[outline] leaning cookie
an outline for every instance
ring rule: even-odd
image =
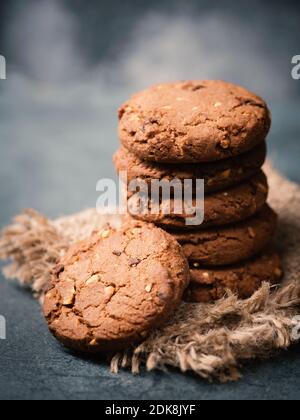
[[[208,303],[219,299],[225,296],[227,289],[236,294],[239,298],[244,299],[251,297],[261,286],[265,282],[275,285],[281,282],[283,275],[283,271],[280,257],[274,250],[269,250],[262,255],[254,259],[248,261],[242,264],[227,267],[211,269],[203,268],[191,269],[191,282],[189,288],[185,291],[184,300],[188,302],[201,303]]]
[[[267,200],[269,189],[267,179],[264,173],[261,170],[259,173],[246,182],[227,190],[206,195],[204,200],[204,220],[202,224],[197,224],[191,225],[187,224],[187,220],[195,218],[195,211],[191,216],[184,208],[182,212],[182,200],[171,200],[167,202],[161,201],[155,208],[150,199],[144,206],[139,194],[131,196],[128,201],[128,207],[130,215],[134,218],[146,222],[153,223],[167,230],[185,229],[186,230],[204,229],[232,224],[240,222],[252,217],[264,207]],[[200,212],[201,208],[196,207],[202,205],[203,203],[194,201],[193,208],[197,208]]]
[[[155,86],[134,96],[119,109],[119,134],[122,144],[129,150],[143,160],[161,162],[177,163],[182,162],[209,162],[240,155],[250,150],[264,141],[269,131],[271,122],[270,114],[266,104],[261,98],[241,87],[221,81],[189,81]]]
[[[169,231],[181,245],[184,253],[189,261],[208,266],[219,266],[235,264],[251,258],[260,253],[271,241],[274,236],[277,225],[277,215],[267,204],[259,213],[248,220],[237,224],[206,230],[192,231]]]
[[[264,142],[252,150],[237,157],[209,163],[198,163],[182,164],[176,165],[155,163],[142,160],[123,147],[118,150],[114,156],[114,163],[118,172],[126,172],[128,183],[135,180],[144,180],[150,187],[152,180],[169,181],[177,179],[183,182],[185,180],[204,180],[205,192],[208,193],[225,189],[238,184],[250,178],[261,169],[265,161],[267,148]]]
[[[151,225],[142,225],[134,228],[127,227],[117,231],[110,229],[94,234],[88,239],[73,247],[60,262],[55,271],[51,289],[45,294],[44,313],[51,331],[57,339],[69,348],[89,353],[115,351],[127,348],[132,344],[143,340],[151,330],[162,324],[178,306],[189,281],[189,267],[180,247],[174,238],[165,232]]]

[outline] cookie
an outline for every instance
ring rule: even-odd
[[[132,344],[143,340],[151,330],[162,324],[176,308],[180,302],[189,280],[189,266],[178,243],[167,233],[151,225],[142,225],[134,228],[124,227],[117,231],[110,229],[93,234],[90,238],[74,246],[60,262],[54,273],[51,289],[45,294],[44,313],[51,331],[57,339],[69,348],[89,353],[117,351],[128,347]]]
[[[205,195],[205,209],[204,222],[200,225],[187,225],[187,221],[190,217],[185,210],[177,215],[175,209],[180,207],[176,207],[174,199],[171,199],[171,211],[167,215],[165,210],[168,206],[163,202],[158,204],[159,209],[159,214],[151,214],[153,211],[153,205],[149,199],[147,212],[140,211],[140,196],[137,194],[129,198],[129,212],[133,218],[158,225],[167,230],[182,229],[203,229],[237,223],[245,220],[251,217],[261,210],[266,203],[269,190],[266,175],[261,171],[247,182],[231,188],[225,192],[223,191]],[[193,205],[196,207],[196,200]],[[182,205],[182,202],[177,202]]]
[[[249,259],[262,252],[271,241],[275,233],[277,225],[277,216],[273,210],[267,205],[266,205],[261,212],[250,219],[241,223],[224,227],[211,229],[202,231],[186,232],[185,231],[171,232],[176,240],[181,244],[184,253],[190,262],[196,262],[196,266],[200,264],[208,266],[219,266],[236,264]]]
[[[275,251],[271,250],[261,256],[248,261],[243,264],[215,269],[200,268],[191,270],[191,283],[184,296],[184,300],[188,302],[203,303],[211,302],[220,299],[226,294],[227,289],[237,294],[239,298],[244,299],[251,297],[253,293],[261,287],[262,283],[267,282],[272,285],[279,284],[283,276],[283,272],[280,257]]]
[[[189,81],[155,86],[134,96],[119,109],[119,134],[122,144],[129,150],[143,160],[149,161],[174,163],[183,162],[210,162],[236,156],[251,150],[265,139],[269,131],[271,123],[270,113],[265,102],[261,98],[241,87],[222,81]]]
[[[198,164],[194,163],[174,165],[175,164],[163,164],[143,161],[123,147],[120,148],[114,156],[114,163],[118,172],[127,172],[128,183],[136,179],[146,181],[150,187],[152,180],[163,180],[170,181],[177,179],[183,181],[187,179],[195,180],[200,179],[204,179],[206,193],[218,191],[238,184],[248,179],[258,172],[265,162],[266,156],[266,143],[265,142],[248,152],[236,157],[215,162]]]

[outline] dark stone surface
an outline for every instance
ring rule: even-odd
[[[296,346],[289,351],[268,361],[249,364],[243,371],[244,376],[239,382],[226,384],[209,384],[193,375],[182,375],[176,371],[144,373],[137,377],[132,376],[129,372],[123,371],[116,375],[111,374],[107,365],[103,362],[84,359],[70,353],[61,347],[50,335],[41,315],[40,307],[32,298],[30,294],[17,286],[0,280],[0,302],[1,314],[5,316],[7,321],[7,340],[0,342],[0,399],[44,400],[53,399],[61,400],[128,399],[156,399],[211,400],[228,399],[232,400],[273,399],[300,399],[300,346]]]

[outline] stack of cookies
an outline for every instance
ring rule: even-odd
[[[192,180],[203,179],[205,187],[204,221],[201,225],[193,226],[187,224],[188,215],[184,211],[180,214],[164,212],[165,204],[160,198],[159,213],[143,212],[132,215],[135,219],[156,224],[174,236],[181,245],[190,264],[191,282],[184,299],[193,302],[209,302],[223,297],[228,289],[236,293],[242,298],[250,297],[265,281],[277,285],[283,274],[279,257],[272,247],[272,241],[276,230],[277,216],[267,203],[268,193],[268,182],[262,169],[266,156],[266,139],[271,123],[270,114],[266,104],[261,98],[241,87],[220,81],[201,81],[158,85],[136,95],[121,107],[119,115],[120,121],[119,130],[121,146],[113,159],[118,172],[127,172],[128,183],[134,180],[142,180],[150,186],[153,180]],[[149,207],[154,203],[149,199]]]

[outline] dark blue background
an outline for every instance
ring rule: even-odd
[[[4,226],[12,217],[24,208],[33,207],[53,218],[96,205],[96,183],[99,178],[115,176],[111,161],[112,154],[118,146],[117,131],[117,107],[132,93],[153,83],[177,79],[220,78],[245,85],[267,99],[273,114],[273,126],[269,138],[269,153],[276,166],[292,179],[299,182],[300,132],[299,105],[300,101],[300,82],[291,78],[291,58],[300,52],[300,7],[297,1],[212,2],[208,1],[142,1],[132,0],[96,1],[14,0],[0,3],[0,53],[7,58],[7,81],[0,81],[0,225]],[[68,355],[48,334],[37,305],[28,294],[0,280],[0,314],[5,315],[8,323],[8,340],[0,342],[0,398],[186,398],[234,398],[299,398],[300,355],[298,347],[276,360],[249,366],[241,383],[226,385],[209,385],[193,376],[183,376],[176,372],[147,374],[135,379],[128,372],[117,376],[110,375],[106,367]]]

